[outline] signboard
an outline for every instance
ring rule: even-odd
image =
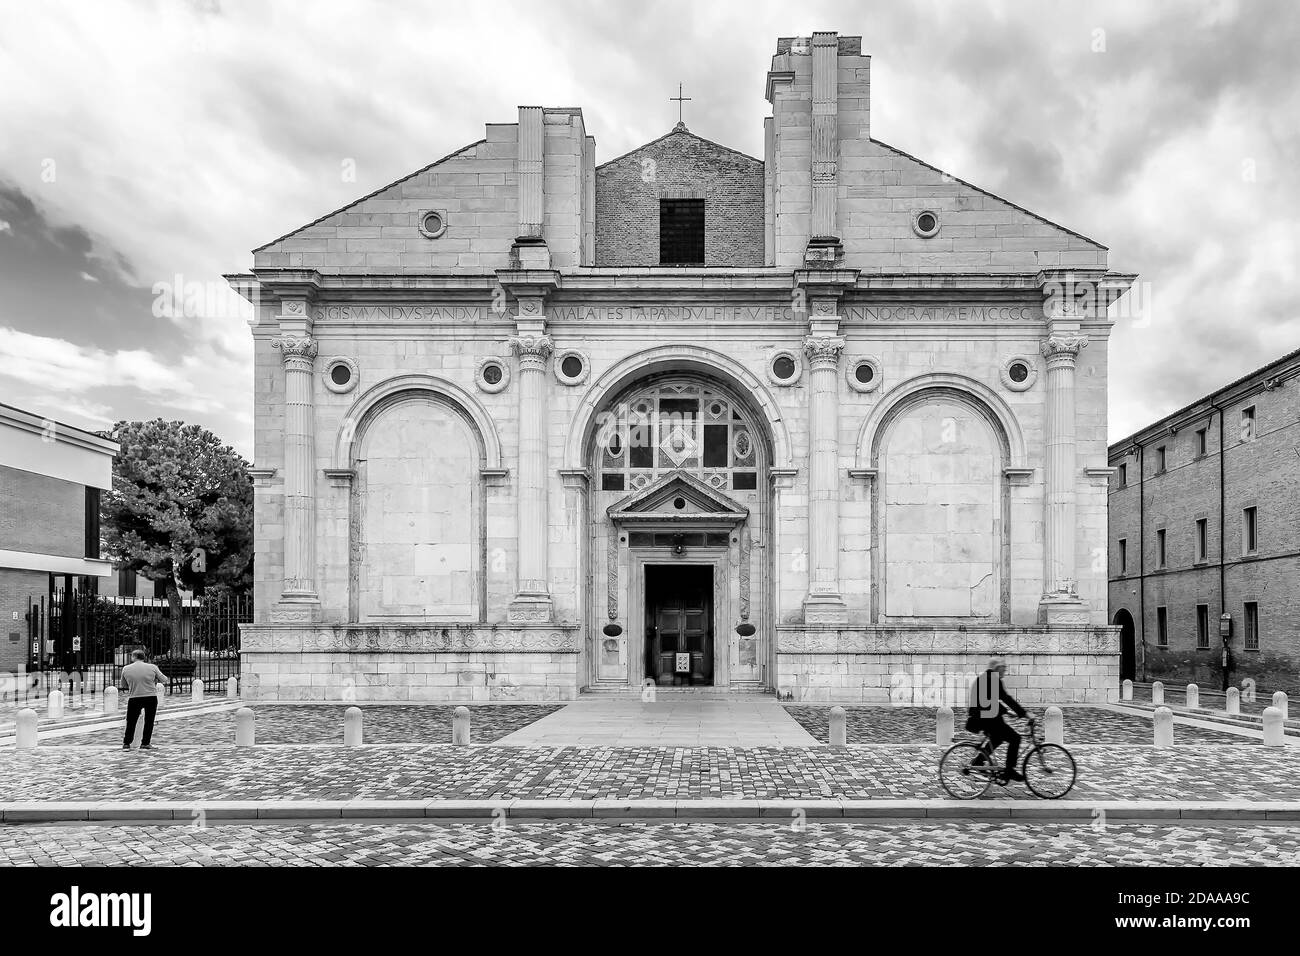
[[[675,653],[675,673],[689,673],[690,669],[690,653]]]
[[[72,639],[72,650],[75,652],[80,652],[82,648],[82,638],[78,635],[74,635]]]

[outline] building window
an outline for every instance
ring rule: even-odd
[[[1156,466],[1156,474],[1160,474],[1166,471],[1166,446],[1159,446],[1156,450],[1157,455]]]
[[[1244,649],[1249,650],[1259,650],[1259,635],[1258,604],[1254,602],[1245,602],[1244,607]]]
[[[166,598],[167,594],[167,579],[158,579],[153,582],[153,598]]]
[[[1201,428],[1196,431],[1196,438],[1197,458],[1207,456],[1208,448],[1208,432],[1206,428]]]
[[[717,490],[757,490],[758,456],[757,434],[735,403],[716,391],[700,385],[667,382],[638,393],[625,403],[621,401],[599,433],[601,489],[609,491],[638,491],[665,473],[682,470],[692,473]]]
[[[1158,529],[1156,533],[1157,541],[1157,568],[1165,569],[1167,562],[1167,555],[1166,542],[1167,538],[1165,529]]]
[[[1252,440],[1256,437],[1256,409],[1254,405],[1243,409],[1241,413],[1241,439],[1244,443]]]
[[[1203,563],[1207,561],[1208,545],[1208,519],[1203,518],[1196,521],[1196,563]]]
[[[99,488],[85,487],[85,557],[97,559],[100,557],[100,516],[101,492]]]
[[[701,199],[660,199],[660,265],[703,265],[705,260],[705,201]]]
[[[1118,467],[1118,485],[1121,487],[1127,487],[1127,466],[1125,463],[1121,463]]]
[[[1118,540],[1119,554],[1119,574],[1124,576],[1127,572],[1127,540],[1122,538]]]
[[[1167,608],[1162,606],[1156,608],[1157,614],[1157,645],[1161,647],[1168,647],[1168,629]]]
[[[1197,636],[1197,648],[1204,649],[1209,647],[1209,610],[1208,605],[1201,604],[1196,606]]]
[[[1244,554],[1249,555],[1257,552],[1258,545],[1257,508],[1253,506],[1243,509],[1242,545]]]
[[[122,568],[117,571],[118,585],[117,589],[119,596],[133,598],[137,596],[137,576],[135,571],[126,568]]]

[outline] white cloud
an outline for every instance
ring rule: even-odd
[[[13,234],[12,226],[7,220],[0,219],[0,234]]]

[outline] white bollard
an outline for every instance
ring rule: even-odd
[[[1240,693],[1238,689],[1230,686],[1226,692],[1226,702],[1225,707],[1227,715],[1240,715]]]
[[[1121,700],[1128,701],[1133,701],[1133,681],[1130,679],[1126,679],[1122,682],[1121,693]]]
[[[1289,718],[1288,701],[1288,697],[1285,692],[1279,691],[1274,693],[1272,700],[1272,705],[1280,711],[1282,719],[1285,720]]]
[[[34,748],[38,745],[37,712],[30,708],[24,708],[18,712],[16,720],[16,747],[20,749],[27,749]]]
[[[938,745],[946,747],[951,745],[954,733],[954,714],[951,707],[945,705],[938,708],[937,716],[936,741]]]
[[[1060,707],[1052,705],[1046,708],[1045,715],[1044,740],[1049,743],[1063,744],[1063,713]]]
[[[228,679],[226,687],[226,697],[229,699],[237,699],[239,695],[238,690],[238,678],[232,677]]]
[[[1263,712],[1263,742],[1265,746],[1284,746],[1284,731],[1283,716],[1280,709],[1271,706],[1265,708]]]
[[[157,685],[155,689],[155,696],[160,706],[164,701],[166,691],[164,685]]]
[[[196,677],[192,682],[191,694],[192,702],[197,703],[203,702],[205,698],[205,686],[203,680]]]
[[[237,710],[235,715],[236,725],[236,747],[250,747],[255,746],[255,720],[252,708],[242,707]]]
[[[1156,705],[1164,705],[1164,683],[1156,680],[1152,685],[1152,703]]]
[[[1256,683],[1253,678],[1247,677],[1242,681],[1241,688],[1241,700],[1244,702],[1254,702],[1256,698]]]
[[[1159,748],[1166,748],[1174,746],[1174,733],[1173,714],[1170,708],[1162,706],[1157,708],[1154,715],[1154,747]]]
[[[1189,683],[1186,688],[1185,695],[1185,706],[1190,709],[1199,709],[1199,688],[1197,684],[1193,683]]]
[[[470,713],[467,707],[462,705],[455,708],[453,715],[452,734],[453,745],[469,746],[471,739],[471,728]]]
[[[109,686],[104,688],[102,700],[102,712],[105,714],[115,714],[118,709],[118,701],[119,693],[116,687]]]
[[[344,724],[344,745],[350,747],[359,747],[363,745],[363,715],[360,708],[354,706],[346,709]]]
[[[846,713],[843,707],[835,706],[830,709],[829,718],[829,738],[828,742],[830,746],[845,746],[847,742]]]
[[[64,717],[64,696],[62,692],[58,690],[52,690],[47,699],[47,717],[53,719],[58,719]]]

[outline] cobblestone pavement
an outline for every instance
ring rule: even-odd
[[[460,799],[595,799],[599,798],[720,799],[903,799],[944,797],[935,769],[943,748],[916,745],[895,747],[799,748],[519,748],[495,746],[176,748],[125,752],[115,748],[59,747],[0,751],[0,801],[51,800]],[[1198,745],[1161,749],[1145,746],[1094,746],[1074,750],[1079,780],[1067,799],[1300,800],[1300,749],[1245,746]],[[992,789],[993,799],[1030,796],[1022,785]]]
[[[215,826],[200,830],[186,826],[118,827],[108,826],[0,827],[0,864],[78,866],[163,865],[208,866],[565,865],[738,866],[789,865],[1178,865],[1293,866],[1300,863],[1300,828],[1275,826],[1109,825],[1102,828],[1063,824],[827,823],[809,819],[801,832],[791,823],[509,822],[500,830],[484,824],[324,824]]]
[[[938,708],[879,706],[846,706],[847,741],[851,744],[925,743],[934,741]],[[1082,706],[1063,707],[1064,743],[1068,746],[1099,744],[1151,744],[1154,738],[1151,718]],[[1177,724],[1176,739],[1181,743],[1241,745],[1259,744],[1260,739]],[[829,738],[829,706],[786,705],[786,709],[797,722],[819,741],[827,742]],[[965,710],[956,708],[954,741],[979,739],[963,731]],[[1027,708],[1032,715],[1041,720],[1044,708],[1035,706]]]
[[[343,720],[348,704],[253,706],[258,744],[342,744]],[[450,743],[454,705],[358,705],[363,711],[364,736],[367,743]],[[235,711],[227,710],[219,713],[177,717],[156,724],[153,739],[158,745],[231,745],[235,736]],[[475,743],[491,743],[560,709],[558,705],[508,705],[470,706],[472,738]],[[43,740],[41,746],[120,745],[125,713],[116,714],[117,728]]]

